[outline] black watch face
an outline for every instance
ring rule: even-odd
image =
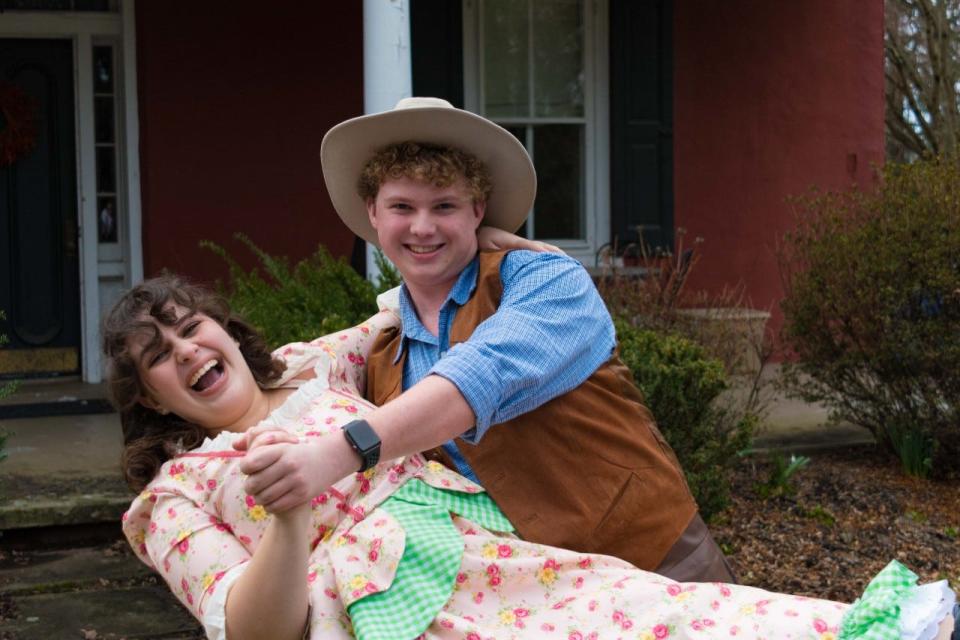
[[[378,437],[371,427],[365,422],[352,423],[348,428],[350,435],[358,449],[364,452],[370,451],[379,445],[380,441]]]

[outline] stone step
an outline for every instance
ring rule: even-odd
[[[53,550],[7,551],[0,553],[0,615],[3,619],[2,628],[10,637],[23,640],[67,638],[96,638],[96,640],[202,638],[200,627],[174,597],[164,583],[126,548],[126,541],[119,540],[107,545]]]

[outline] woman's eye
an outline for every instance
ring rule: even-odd
[[[148,366],[152,367],[160,363],[164,359],[165,359],[168,352],[165,350],[160,350],[151,355],[148,362]]]
[[[193,335],[196,331],[200,324],[200,321],[193,321],[188,323],[185,327],[183,331],[183,336],[188,336]]]

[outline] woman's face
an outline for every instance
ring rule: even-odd
[[[262,394],[236,342],[218,322],[201,313],[190,314],[188,309],[172,304],[168,308],[174,310],[176,321],[172,326],[167,326],[146,315],[142,318],[153,323],[159,333],[159,340],[153,343],[154,332],[147,330],[133,334],[128,340],[129,351],[137,366],[148,395],[139,401],[148,408],[172,413],[205,429],[241,431],[260,420]]]

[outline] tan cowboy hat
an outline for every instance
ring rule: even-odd
[[[377,234],[370,224],[364,200],[357,194],[357,184],[363,167],[377,151],[388,145],[409,141],[451,147],[470,153],[484,163],[490,172],[493,189],[486,208],[485,224],[512,232],[518,229],[530,212],[536,192],[536,176],[532,161],[521,143],[505,129],[478,115],[454,107],[444,99],[426,97],[413,97],[400,100],[393,110],[354,118],[333,126],[322,139],[321,158],[324,177],[332,203],[343,221],[353,232],[368,242],[378,244]]]

